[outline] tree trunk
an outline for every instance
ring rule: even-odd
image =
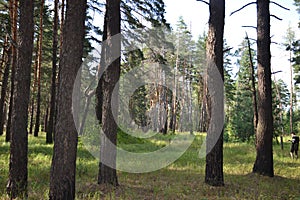
[[[269,1],[265,0],[257,0],[257,49],[258,71],[258,120],[256,142],[256,151],[257,153],[255,163],[252,172],[272,177],[274,177],[272,144],[273,128],[272,101],[271,74],[271,69],[270,65],[271,59],[270,46],[271,42],[270,35],[270,22]]]
[[[85,25],[86,9],[87,5],[86,0],[67,0],[67,5],[66,18],[63,30],[63,37],[64,41],[62,47],[60,65],[60,77],[58,101],[57,108],[57,121],[55,133],[55,138],[51,169],[49,198],[52,200],[65,199],[71,200],[75,198],[75,182],[76,158],[78,134],[74,122],[72,112],[72,94],[77,72],[82,63],[83,47]]]
[[[13,101],[13,97],[15,85],[15,72],[17,61],[16,45],[17,41],[17,28],[18,8],[18,1],[16,0],[11,0],[10,2],[9,0],[11,27],[11,35],[13,42],[11,51],[12,56],[11,61],[11,78],[10,76],[11,82],[10,90],[9,109],[8,118],[7,122],[6,131],[6,142],[8,142],[10,141],[11,131],[11,121],[12,115]]]
[[[2,81],[1,93],[0,106],[0,135],[3,135],[4,129],[5,118],[6,114],[5,103],[6,97],[9,77],[9,73],[11,58],[11,47],[8,47],[8,36],[6,36],[6,38],[4,50],[5,59],[4,66],[5,64],[4,71]]]
[[[30,119],[29,130],[29,134],[32,134],[33,132],[34,126],[35,102],[35,98],[38,79],[38,63],[39,55],[38,57],[39,51],[39,45],[40,37],[37,37],[35,56],[34,73],[34,77],[32,89],[31,101],[30,106],[31,104]]]
[[[34,18],[34,0],[21,0],[20,3],[19,33],[17,61],[17,65],[15,79],[15,88],[13,100],[12,118],[11,125],[11,138],[10,153],[9,178],[7,188],[7,192],[11,198],[19,197],[22,199],[27,197],[27,169],[28,157],[27,159],[28,151],[28,134],[27,130],[28,124],[28,108],[30,96],[30,89],[31,67],[33,46],[34,24],[33,18]]]
[[[176,63],[174,71],[174,91],[171,93],[173,94],[172,99],[172,128],[171,126],[172,133],[175,133],[177,122],[177,77],[177,72],[179,65],[179,47],[178,47],[176,55]],[[178,39],[178,45],[179,43],[179,37]]]
[[[53,135],[53,141],[55,141],[56,129],[58,110],[58,105],[59,97],[58,99],[59,91],[59,86],[61,78],[59,77],[61,77],[60,73],[61,75],[60,65],[58,65],[58,71],[56,87],[56,93],[55,104],[53,128],[53,132],[52,137]],[[60,39],[59,44],[60,42],[59,49],[59,58],[63,57],[62,56],[63,37],[63,34],[62,34],[65,21],[65,0],[61,0],[61,11],[60,16],[61,14],[60,21]]]
[[[104,56],[105,58],[105,53],[104,46],[102,46],[100,62],[100,64],[98,67],[98,72],[97,76],[101,76],[99,77],[97,77],[99,81],[98,82],[96,90],[96,105],[95,107],[97,120],[99,121],[99,124],[102,124],[102,115],[103,97],[103,93],[102,86],[103,78],[102,74],[105,66],[105,61]],[[107,40],[107,19],[106,21],[107,16],[107,12],[105,12],[104,20],[103,31],[102,40],[103,42]]]
[[[51,91],[50,110],[48,125],[46,131],[46,143],[50,145],[53,141],[53,134],[54,120],[56,104],[56,90],[57,62],[57,58],[58,38],[58,8],[59,0],[55,0],[54,3],[54,19],[53,24],[52,47],[52,76]]]
[[[289,53],[290,67],[290,134],[293,130],[293,73],[292,58],[292,53],[290,49]],[[291,43],[290,46],[292,45]]]
[[[44,117],[44,124],[42,130],[42,131],[46,132],[47,128],[48,130],[48,125],[49,111],[49,105],[48,107],[47,105],[46,110]],[[46,139],[47,141],[47,138]]]
[[[79,136],[83,135],[85,124],[87,116],[89,109],[89,108],[91,101],[92,96],[95,94],[95,91],[91,90],[93,91],[88,92],[85,94],[86,98],[86,100],[85,104],[82,118],[79,129]]]
[[[38,137],[38,135],[40,127],[40,118],[41,112],[40,108],[41,104],[41,74],[42,56],[42,51],[43,33],[43,16],[44,4],[44,0],[41,0],[40,13],[40,17],[39,38],[38,49],[37,70],[37,96],[36,115],[36,120],[35,124],[34,137]]]
[[[249,40],[248,35],[246,35],[247,42],[248,46],[249,58],[251,70],[250,68],[251,83],[252,93],[252,98],[253,116],[253,121],[254,131],[254,135],[256,135],[256,132],[258,120],[257,102],[256,88],[255,79],[255,73],[253,61],[251,49],[250,38]]]
[[[102,89],[103,93],[102,120],[101,143],[98,182],[100,184],[111,184],[117,187],[118,183],[116,169],[116,153],[117,131],[117,124],[112,114],[118,112],[118,106],[112,107],[111,104],[113,101],[117,106],[118,97],[116,96],[112,97],[112,93],[115,86],[119,79],[120,75],[120,56],[110,64],[103,75]],[[120,23],[121,19],[120,12],[120,0],[106,0],[106,10],[105,19],[107,27],[107,32],[108,44],[105,50],[105,55],[104,59],[108,58],[112,56],[114,51],[119,53],[121,50],[121,42],[115,43],[109,41],[111,37],[115,35],[120,33]],[[114,146],[109,145],[110,141]]]
[[[205,179],[205,183],[214,186],[224,186],[223,169],[223,136],[224,114],[224,88],[223,82],[224,78],[223,65],[223,39],[224,29],[225,7],[225,0],[210,0],[209,11],[210,9],[209,27],[206,50],[207,54],[208,69],[207,70],[207,86],[210,94],[206,94],[208,107],[208,120],[210,124],[207,134],[206,143],[206,158]]]

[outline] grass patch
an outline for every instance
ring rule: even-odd
[[[119,181],[121,185],[117,188],[97,185],[98,162],[85,148],[80,140],[78,147],[76,191],[77,199],[204,199],[300,199],[300,160],[291,160],[289,156],[289,145],[288,138],[284,138],[284,151],[281,150],[279,145],[274,144],[274,162],[275,178],[264,177],[251,173],[255,157],[255,148],[253,144],[243,143],[224,143],[224,172],[225,186],[215,188],[204,184],[205,164],[205,158],[199,158],[199,150],[204,137],[202,134],[197,134],[195,140],[185,153],[176,161],[167,167],[154,172],[141,174],[134,174],[123,172],[118,172]],[[50,171],[53,145],[45,145],[45,135],[41,134],[37,139],[29,135],[29,199],[48,199]],[[121,133],[118,137],[119,141],[118,145],[125,149],[138,152],[151,151],[161,148],[168,144],[175,135],[158,135],[145,140],[132,138]],[[5,193],[6,182],[8,177],[9,149],[9,144],[4,143],[5,137],[0,135],[0,199],[8,199]]]

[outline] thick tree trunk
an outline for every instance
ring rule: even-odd
[[[272,144],[273,130],[272,100],[271,75],[271,69],[270,65],[271,59],[270,46],[271,42],[270,35],[270,19],[269,4],[269,0],[257,0],[257,49],[258,71],[258,120],[256,142],[256,151],[257,153],[255,163],[253,168],[253,172],[272,177],[274,177]]]
[[[13,105],[13,98],[15,83],[15,72],[17,61],[16,45],[17,41],[17,27],[18,7],[18,1],[16,0],[11,0],[9,2],[11,26],[11,35],[13,42],[11,51],[12,56],[11,61],[11,75],[10,80],[11,84],[10,89],[10,94],[9,105],[8,118],[6,128],[6,142],[10,142],[11,128],[12,109]]]
[[[112,93],[115,86],[119,79],[120,75],[120,57],[112,62],[108,67],[103,75],[102,89],[103,93],[102,120],[101,142],[100,157],[98,180],[98,184],[111,184],[117,187],[118,183],[116,169],[116,154],[117,132],[117,124],[112,114],[118,112],[118,107],[112,107],[111,104],[113,101],[117,106],[118,97],[116,96],[112,97]],[[120,12],[120,0],[106,0],[106,9],[105,20],[107,24],[107,36],[108,40],[113,36],[120,33],[120,23],[121,19]],[[108,41],[108,46],[105,49],[105,55],[104,59],[108,58],[113,55],[113,51],[121,52],[121,47],[120,40],[118,44]],[[112,143],[113,147],[109,144]],[[109,166],[106,164],[109,163]]]
[[[55,0],[54,3],[54,16],[53,27],[52,46],[52,76],[51,91],[50,110],[48,125],[46,131],[46,143],[50,145],[53,141],[53,136],[54,122],[56,103],[56,90],[57,62],[57,58],[58,38],[58,8],[59,0]]]
[[[28,134],[27,130],[28,124],[28,109],[30,93],[30,88],[31,68],[33,45],[34,23],[33,19],[34,5],[34,0],[21,0],[20,3],[19,33],[17,65],[15,79],[15,88],[13,100],[13,105],[11,127],[10,161],[9,168],[9,178],[7,188],[7,192],[12,199],[18,197],[23,198],[27,196],[27,166],[28,160],[27,156],[28,148]]]
[[[223,39],[224,29],[225,7],[225,0],[210,0],[209,10],[210,8],[209,28],[207,42],[207,60],[208,64],[207,75],[207,86],[209,90],[209,94],[206,93],[208,106],[208,118],[210,125],[207,133],[206,144],[206,158],[205,179],[205,183],[214,186],[224,186],[223,169],[223,129],[217,127],[223,127],[224,123],[224,88],[223,84],[217,84],[223,81],[218,79],[221,77],[224,80],[223,65]]]
[[[66,199],[70,200],[75,199],[75,182],[76,158],[78,134],[74,122],[72,112],[72,94],[77,72],[82,63],[83,48],[86,11],[87,4],[86,0],[68,0],[67,5],[66,18],[63,30],[63,35],[64,41],[62,47],[60,66],[60,77],[58,101],[57,108],[57,122],[56,126],[54,148],[51,169],[50,186],[49,197],[51,200]]]
[[[39,38],[38,49],[37,70],[37,99],[36,114],[36,118],[34,134],[35,137],[38,137],[40,126],[40,122],[41,108],[40,110],[41,102],[41,74],[42,56],[42,51],[43,33],[43,16],[44,4],[44,0],[41,0],[40,13],[40,22],[39,20],[40,25],[39,30]]]

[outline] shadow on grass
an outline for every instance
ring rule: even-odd
[[[119,176],[120,186],[116,188],[108,186],[97,185],[96,182],[92,183],[78,184],[78,190],[77,195],[78,199],[196,199],[194,200],[203,199],[300,199],[300,193],[299,188],[300,182],[298,179],[287,178],[276,176],[272,178],[266,177],[251,173],[244,175],[240,175],[224,174],[225,182],[225,187],[213,187],[204,183],[204,173],[200,172],[185,170],[185,171],[173,169],[163,169],[155,172],[140,174],[132,174],[119,172]]]

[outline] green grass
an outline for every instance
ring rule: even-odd
[[[105,186],[100,186],[96,184],[98,168],[98,161],[86,150],[80,141],[78,148],[76,191],[77,199],[201,199],[292,199],[300,199],[300,160],[291,160],[289,156],[289,144],[286,137],[285,141],[284,151],[281,150],[279,145],[274,144],[274,162],[275,178],[264,177],[251,173],[255,157],[255,149],[253,144],[241,143],[224,143],[224,172],[225,186],[216,188],[204,184],[205,162],[205,158],[199,159],[199,149],[204,136],[199,134],[185,154],[170,166],[154,172],[141,174],[132,174],[124,172],[118,172],[120,187],[116,188]],[[40,137],[36,138],[29,136],[29,199],[47,199],[49,184],[50,169],[52,150],[52,145],[45,145],[45,135],[42,134]],[[153,139],[145,141],[128,138],[123,135],[119,135],[119,145],[126,149],[141,151],[150,151],[165,146],[173,136],[158,136]],[[0,136],[0,199],[8,199],[5,193],[5,188],[8,175],[9,151],[9,144],[4,142],[4,136]],[[141,145],[145,146],[141,149]]]

